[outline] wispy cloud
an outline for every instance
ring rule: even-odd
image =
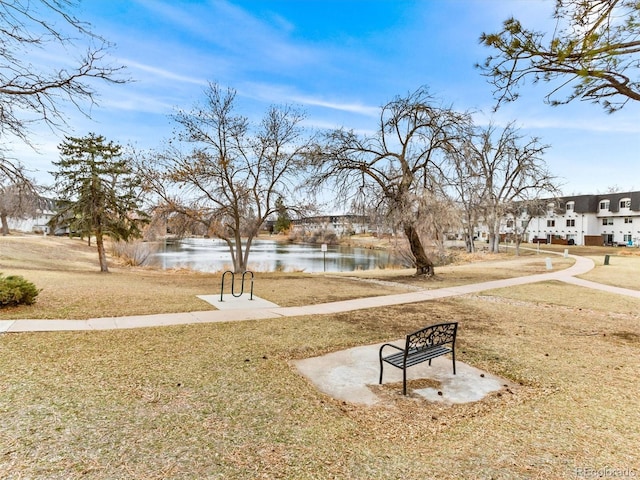
[[[293,96],[290,100],[305,105],[314,106],[362,115],[370,117],[375,117],[379,114],[380,108],[349,102],[344,103],[303,96]]]
[[[177,105],[164,101],[153,95],[126,94],[124,95],[117,95],[104,96],[98,100],[99,108],[108,110],[167,115]]]
[[[505,126],[513,121],[519,128],[526,129],[547,130],[551,137],[563,131],[578,131],[600,133],[633,134],[640,134],[640,123],[636,120],[640,114],[640,105],[629,105],[627,109],[613,114],[608,114],[590,103],[578,103],[552,107],[535,99],[527,100],[523,98],[504,106],[492,115],[490,105],[483,111],[475,112],[474,117],[475,122],[480,125],[487,125],[490,121],[497,125]]]
[[[199,77],[180,75],[182,74],[177,73],[153,66],[137,62],[130,59],[123,59],[124,64],[130,68],[139,70],[148,73],[166,80],[170,80],[175,81],[204,86],[207,84],[207,81]]]
[[[350,128],[345,125],[341,124],[337,122],[322,120],[312,117],[304,122],[304,126],[312,130],[317,131],[323,131],[334,130],[344,128],[350,130],[359,135],[368,136],[373,136],[377,133],[374,129],[368,128]]]
[[[550,116],[542,118],[529,118],[522,122],[526,128],[537,129],[562,130],[578,130],[586,132],[613,133],[635,133],[640,134],[640,123],[629,121],[618,121],[614,123],[605,121],[592,121],[594,119],[569,117],[562,118],[557,116]]]
[[[354,102],[345,102],[316,97],[302,94],[298,91],[288,86],[253,82],[248,82],[241,85],[238,89],[238,93],[244,97],[257,100],[264,103],[277,104],[285,103],[290,104],[297,104],[304,108],[311,107],[319,107],[323,109],[356,114],[371,118],[375,118],[379,115],[380,107]]]
[[[213,0],[199,4],[178,4],[154,0],[140,0],[140,4],[149,10],[154,16],[159,16],[189,37],[200,39],[203,48],[215,47],[217,52],[211,51],[212,55],[234,56],[238,62],[235,68],[244,70],[258,66],[263,68],[268,67],[275,69],[280,68],[284,65],[307,64],[314,61],[314,57],[320,53],[307,45],[290,41],[287,35],[293,28],[281,17],[273,24],[225,0]],[[248,60],[245,64],[242,59]]]

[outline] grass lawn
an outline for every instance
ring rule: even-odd
[[[635,251],[631,251],[631,253],[623,252],[627,255],[610,255],[609,261],[609,265],[604,265],[604,256],[591,256],[597,267],[581,278],[597,282],[636,290],[640,290],[640,256]]]
[[[613,470],[640,476],[637,448],[640,443],[637,373],[640,367],[640,301],[557,282],[548,282],[439,301],[320,316],[117,331],[2,334],[0,342],[0,479],[66,479],[323,478],[381,479],[412,478],[577,478]],[[290,361],[355,346],[395,339],[426,324],[453,319],[460,321],[458,359],[515,382],[518,388],[493,394],[481,402],[452,406],[435,405],[416,397],[405,397],[391,387],[383,404],[371,407],[348,404],[327,397],[296,372]],[[56,254],[65,266],[28,265],[0,239],[0,272],[23,274],[41,288],[47,284],[51,313],[40,305],[42,318],[61,318],[55,299],[65,291],[59,280],[87,274],[72,287],[85,304],[70,309],[78,319],[92,311],[113,312],[112,303],[128,308],[151,299],[139,293],[134,302],[126,303],[133,287],[182,297],[185,302],[217,277],[179,272],[164,273],[117,267],[109,276],[92,272],[96,265],[85,247],[58,239]],[[260,297],[302,302],[404,291],[403,287],[325,276],[281,274],[260,276]],[[438,269],[438,280],[417,284],[425,288],[545,270],[543,258],[501,258]],[[414,286],[416,279],[385,271],[375,275]],[[606,275],[628,276],[624,269],[612,262]],[[30,278],[38,272],[50,271],[50,277]],[[8,313],[31,317],[29,310]],[[87,253],[87,261],[71,261]],[[78,250],[68,259],[69,247]]]

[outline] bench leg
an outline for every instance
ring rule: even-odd
[[[379,384],[382,384],[383,374],[383,362],[381,358],[380,363],[380,375]]]
[[[407,367],[403,368],[403,395],[407,396],[406,379],[406,368]]]
[[[452,351],[453,368],[453,372],[454,376],[456,374],[455,357],[455,351],[456,350]]]

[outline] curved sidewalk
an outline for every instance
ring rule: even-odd
[[[398,294],[371,297],[328,303],[295,307],[282,307],[250,308],[230,310],[216,310],[171,314],[162,314],[138,316],[95,318],[84,320],[0,320],[0,332],[82,331],[139,328],[186,324],[222,322],[327,314],[394,305],[422,302],[435,299],[458,296],[494,289],[553,280],[561,281],[589,288],[640,298],[640,291],[632,290],[600,284],[576,278],[575,277],[591,270],[594,266],[593,261],[588,258],[570,255],[576,262],[570,267],[560,271],[439,289],[427,290]]]

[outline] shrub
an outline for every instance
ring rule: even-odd
[[[158,244],[151,244],[147,242],[135,241],[129,242],[120,241],[112,243],[111,250],[112,255],[119,258],[124,265],[131,266],[139,266],[144,265],[147,260],[153,253],[159,249]]]
[[[13,306],[23,304],[29,305],[33,304],[40,291],[36,287],[34,284],[20,276],[8,276],[4,277],[0,273],[0,307],[9,306]]]

